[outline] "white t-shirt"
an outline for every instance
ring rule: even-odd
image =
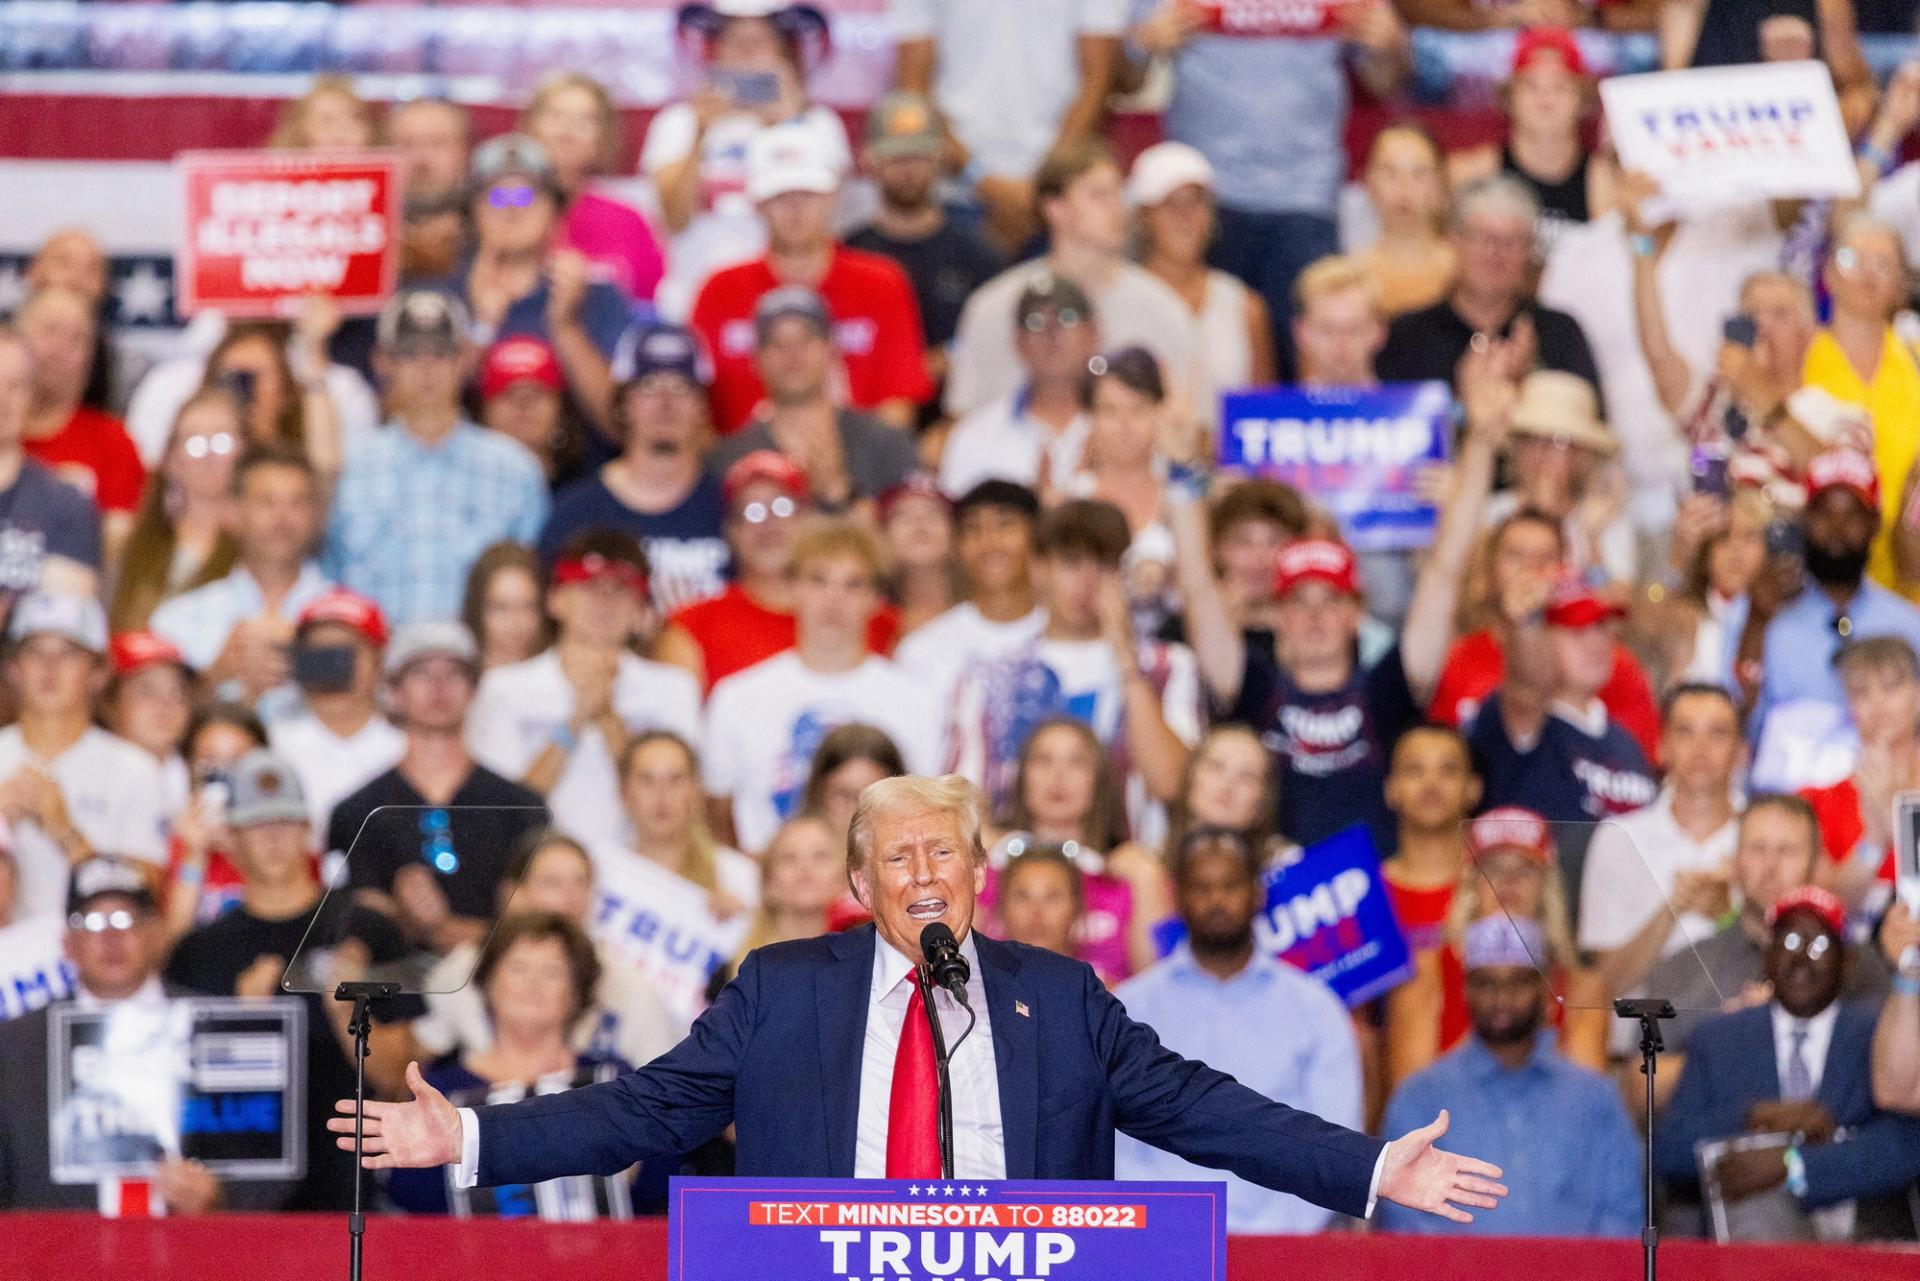
[[[1089,292],[1103,349],[1142,346],[1159,360],[1170,395],[1210,420],[1216,412],[1211,378],[1193,314],[1170,287],[1134,263],[1120,262],[1104,287]],[[1024,375],[1014,344],[1015,312],[1020,295],[1029,284],[1053,270],[1043,257],[1013,266],[980,287],[967,301],[958,324],[945,396],[945,409],[956,418],[1018,391]]]
[[[1688,449],[1674,418],[1663,407],[1641,350],[1633,305],[1633,266],[1630,243],[1619,213],[1612,212],[1589,223],[1566,225],[1559,234],[1538,288],[1540,302],[1573,314],[1587,338],[1600,375],[1608,424],[1622,445],[1619,456],[1632,485],[1628,511],[1632,526],[1650,532],[1670,528],[1676,500],[1688,474]],[[1671,342],[1687,363],[1702,379],[1712,373],[1726,318],[1737,312],[1740,285],[1752,272],[1777,267],[1782,239],[1766,204],[1707,212],[1680,222],[1656,270],[1658,291]]]
[[[731,798],[736,840],[745,851],[760,851],[784,820],[798,811],[814,753],[827,731],[847,723],[865,723],[885,731],[900,749],[910,772],[930,773],[938,750],[935,708],[928,688],[886,659],[870,656],[856,668],[841,673],[818,673],[804,666],[796,650],[788,650],[720,681],[712,691],[707,710],[703,777],[709,795]]]
[[[757,115],[743,111],[718,117],[701,136],[692,105],[681,101],[663,108],[649,124],[639,160],[640,172],[653,180],[663,167],[685,160],[699,137],[701,199],[699,212],[672,241],[667,258],[667,272],[655,297],[662,313],[677,319],[685,317],[701,285],[714,271],[758,257],[766,247],[765,227],[745,193],[747,145],[765,126]],[[843,122],[833,110],[816,104],[792,122],[808,129],[844,174],[852,169],[851,150]]]
[[[0,782],[38,762],[60,787],[71,822],[95,853],[121,855],[157,864],[164,863],[166,830],[160,765],[144,750],[98,727],[89,727],[72,746],[50,761],[39,761],[27,747],[18,725],[0,729]],[[64,911],[70,866],[66,853],[34,822],[15,824],[12,851],[17,867],[18,889],[16,919]]]
[[[1046,623],[1045,612],[1038,607],[1012,622],[991,622],[972,602],[962,602],[932,619],[902,639],[896,647],[893,662],[930,693],[943,716],[950,705],[953,690],[961,674],[974,663],[1006,654],[1036,639]]]
[[[1869,193],[1867,207],[1872,216],[1893,226],[1899,232],[1906,261],[1910,264],[1920,263],[1920,161],[1902,166],[1876,184]]]
[[[325,842],[330,815],[339,802],[400,762],[406,747],[404,734],[383,717],[375,714],[360,730],[344,738],[333,733],[308,710],[270,724],[268,733],[273,750],[283,756],[299,778],[313,825],[316,842]]]
[[[951,497],[958,498],[986,479],[1002,479],[1033,487],[1037,482],[1043,450],[1049,460],[1049,469],[1056,485],[1079,470],[1089,429],[1085,414],[1078,414],[1059,432],[1025,413],[1025,392],[1016,391],[973,410],[954,424],[943,445],[939,471],[939,487]]]
[[[947,726],[945,768],[963,774],[985,790],[997,810],[1009,799],[1020,746],[1034,723],[1050,715],[1067,714],[1088,724],[1102,743],[1112,749],[1124,731],[1125,689],[1110,646],[1103,640],[1074,641],[1042,639],[1027,648],[974,664],[958,679]],[[1162,715],[1171,733],[1190,746],[1198,742],[1203,730],[1203,706],[1197,664],[1191,650],[1182,645],[1156,645],[1142,648],[1143,665],[1163,664]],[[1125,802],[1133,840],[1155,843],[1165,834],[1165,813],[1136,769],[1126,773]]]
[[[1077,41],[1080,36],[1119,36],[1127,23],[1128,0],[892,0],[894,35],[898,41],[932,38],[936,46],[935,98],[955,133],[988,175],[1029,177],[1059,133],[1060,122],[1080,88]]]
[[[574,692],[563,671],[557,651],[551,649],[527,661],[493,669],[482,678],[466,724],[469,749],[481,763],[508,778],[518,780],[573,716]],[[617,765],[598,726],[588,726],[581,734],[547,800],[558,827],[584,843],[619,840],[624,824]],[[672,731],[698,748],[700,692],[694,679],[681,669],[623,653],[614,680],[612,708],[632,734],[657,729]]]

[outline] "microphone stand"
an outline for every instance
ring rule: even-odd
[[[1615,1016],[1625,1019],[1638,1019],[1640,1027],[1641,1070],[1645,1078],[1645,1122],[1644,1133],[1645,1185],[1645,1213],[1642,1237],[1644,1281],[1656,1281],[1659,1237],[1655,1208],[1655,1179],[1654,1156],[1655,1126],[1655,1077],[1658,1054],[1665,1048],[1659,1022],[1674,1018],[1676,1013],[1671,1001],[1659,998],[1623,999],[1614,1001]]]
[[[915,969],[915,981],[922,996],[924,1016],[929,1024],[936,1056],[939,1102],[939,1141],[943,1178],[950,1180],[955,1177],[952,1091],[949,1068],[950,1058],[941,1022],[934,1004],[936,988],[928,980],[926,966]]]
[[[365,1221],[362,1202],[364,1175],[362,1162],[365,1103],[365,1062],[368,1056],[371,1025],[370,1007],[373,1002],[389,999],[399,994],[400,985],[390,982],[354,981],[339,984],[334,995],[335,1000],[353,1002],[347,1033],[354,1038],[355,1060],[355,1100],[353,1196],[348,1226],[350,1240],[349,1281],[361,1281],[364,1225]]]

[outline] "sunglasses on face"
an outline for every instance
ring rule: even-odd
[[[138,918],[132,911],[125,909],[116,909],[109,911],[96,911],[72,914],[67,921],[71,929],[91,934],[97,934],[110,931],[123,932],[134,928]]]
[[[798,509],[796,503],[790,498],[783,496],[773,499],[770,503],[752,502],[745,505],[740,512],[740,517],[746,524],[759,525],[775,519],[784,520],[794,516]]]
[[[487,193],[488,204],[495,208],[526,208],[531,206],[536,195],[535,188],[528,184],[503,184],[489,189]]]
[[[212,456],[225,456],[233,453],[235,446],[234,436],[226,432],[219,432],[208,435],[200,435],[189,437],[183,442],[182,451],[186,457],[197,460]]]
[[[1022,323],[1027,332],[1037,334],[1052,329],[1059,329],[1063,330],[1075,328],[1084,323],[1084,318],[1074,308],[1065,308],[1052,312],[1036,312],[1025,317]]]

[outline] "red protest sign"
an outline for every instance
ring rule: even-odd
[[[176,258],[176,282],[181,313],[215,309],[234,316],[281,315],[300,299],[316,294],[331,296],[346,314],[373,313],[395,288],[398,266],[399,175],[396,157],[381,152],[319,153],[243,151],[183,153],[177,160],[183,203],[182,231]]]
[[[1204,29],[1230,36],[1255,37],[1301,37],[1330,34],[1341,27],[1341,11],[1353,0],[1200,0]]]

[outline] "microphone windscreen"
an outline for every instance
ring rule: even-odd
[[[942,922],[936,921],[929,924],[923,929],[920,939],[922,953],[929,961],[937,954],[943,951],[957,952],[958,948],[957,940],[950,927]]]

